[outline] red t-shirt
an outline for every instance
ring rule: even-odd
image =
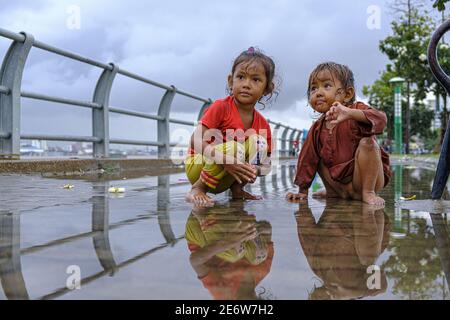
[[[253,122],[251,127],[246,131],[237,107],[232,96],[229,96],[223,99],[216,100],[205,112],[199,123],[205,126],[209,129],[217,129],[217,131],[212,130],[206,138],[209,144],[215,141],[219,143],[235,140],[242,142],[254,133],[262,136],[267,140],[268,151],[268,155],[270,155],[272,147],[272,141],[270,125],[267,121],[258,111],[254,110],[253,115]],[[194,154],[194,150],[190,148],[189,153]],[[222,141],[216,141],[218,139]]]
[[[267,248],[268,254],[266,259],[258,265],[252,265],[247,259],[243,258],[233,263],[218,259],[212,260],[212,265],[209,265],[209,272],[200,279],[206,289],[210,292],[214,299],[219,300],[236,300],[238,297],[238,293],[243,281],[249,281],[249,277],[252,279],[255,287],[265,278],[270,271],[274,255],[274,249],[273,242],[270,242]],[[194,253],[202,247],[195,244],[188,244],[189,250]]]

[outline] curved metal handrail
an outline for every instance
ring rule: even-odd
[[[428,60],[430,68],[432,72],[435,77],[439,82],[446,90],[446,91],[450,93],[450,76],[446,74],[440,65],[439,65],[437,53],[437,47],[440,40],[447,31],[450,30],[450,18],[440,26],[434,33],[431,38],[430,43],[428,49]]]
[[[448,120],[447,127],[441,149],[440,156],[433,184],[431,195],[431,199],[440,199],[446,186],[450,171],[450,121]],[[446,90],[450,95],[450,77],[443,70],[439,63],[437,55],[437,47],[440,40],[447,31],[450,30],[450,18],[440,26],[434,33],[431,38],[428,50],[428,60],[430,68],[434,76],[437,80]]]

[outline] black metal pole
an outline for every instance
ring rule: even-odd
[[[444,273],[447,280],[447,284],[450,289],[450,248],[449,233],[447,225],[442,214],[435,214],[433,213],[429,215],[431,216],[436,241],[436,245],[441,262],[442,267]]]
[[[431,199],[440,199],[446,186],[450,171],[450,121],[448,121],[446,130],[442,146],[439,160],[433,184],[431,195]],[[450,95],[450,77],[444,72],[439,64],[437,56],[437,46],[440,40],[443,36],[450,28],[450,18],[440,26],[434,33],[431,38],[428,50],[428,60],[430,68],[434,76],[437,80],[446,90]]]

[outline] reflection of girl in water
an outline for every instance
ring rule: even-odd
[[[215,299],[229,300],[244,299],[257,299],[255,288],[270,271],[273,257],[273,244],[271,240],[271,225],[265,221],[257,222],[254,215],[248,215],[245,211],[225,206],[217,206],[213,208],[194,208],[186,224],[186,239],[191,252],[190,261],[193,268],[204,285]]]
[[[327,206],[317,224],[307,204],[300,204],[300,210],[296,213],[296,217],[299,240],[311,269],[323,282],[323,286],[314,288],[308,298],[313,299],[357,299],[367,296],[374,296],[386,291],[387,285],[385,273],[381,270],[379,288],[369,289],[367,281],[375,272],[368,272],[368,267],[375,264],[376,260],[386,248],[389,242],[390,225],[389,220],[383,209],[374,210],[364,204],[358,204],[353,202],[347,206],[343,207],[333,206],[333,210]]]

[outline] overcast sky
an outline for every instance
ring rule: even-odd
[[[305,100],[308,75],[318,63],[330,60],[349,65],[355,75],[358,96],[362,99],[361,87],[372,84],[388,61],[378,50],[379,41],[390,34],[390,23],[393,18],[387,6],[388,0],[326,0],[320,1],[296,0],[160,1],[129,0],[125,1],[71,1],[49,0],[19,1],[1,0],[0,27],[14,32],[27,31],[39,40],[103,62],[115,62],[121,68],[212,100],[225,96],[226,79],[233,60],[241,51],[251,46],[256,46],[275,59],[278,76],[283,81],[277,101],[261,112],[268,118],[299,128],[310,127],[312,113]],[[93,90],[101,70],[33,48],[24,73],[23,90],[85,100],[92,99]],[[23,109],[22,133],[91,135],[90,110],[55,104],[22,99]],[[118,75],[113,87],[111,105],[155,114],[163,91]],[[113,116],[111,122],[111,136],[117,138],[156,140],[155,123],[150,120],[138,120],[124,116]],[[174,118],[195,120],[200,104],[177,96],[173,105]],[[0,56],[4,55],[11,41],[0,37]],[[79,28],[76,24],[77,9],[80,13]],[[380,25],[374,19],[379,11]]]

